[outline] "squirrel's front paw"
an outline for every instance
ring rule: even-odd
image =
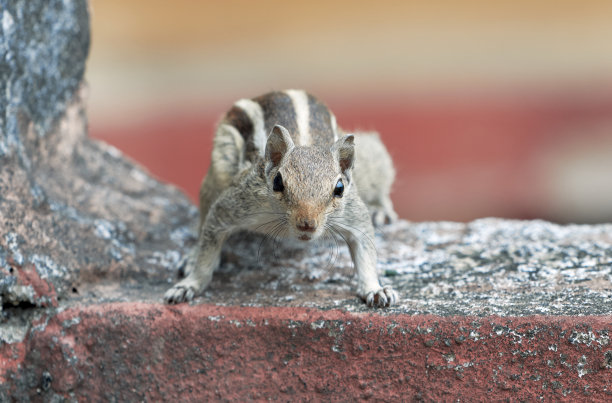
[[[362,297],[367,305],[367,306],[372,307],[388,307],[396,303],[398,299],[398,295],[396,291],[393,290],[391,286],[386,286],[375,291],[369,291],[366,295]]]
[[[165,303],[170,304],[176,304],[184,302],[189,302],[194,298],[195,294],[195,290],[193,287],[186,285],[181,285],[181,283],[178,283],[171,288],[165,293],[164,298]]]

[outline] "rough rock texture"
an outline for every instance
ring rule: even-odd
[[[159,304],[113,303],[68,309],[37,319],[25,340],[17,349],[4,374],[14,386],[8,393],[0,388],[0,398],[10,396],[20,401],[34,400],[59,401],[63,398],[90,401],[240,401],[260,400],[297,401],[352,401],[370,398],[385,401],[504,401],[534,401],[539,398],[556,401],[609,401],[612,397],[611,385],[612,355],[609,337],[612,327],[609,317],[541,317],[506,318],[493,316],[487,318],[365,314],[302,308],[247,308],[206,305],[165,307]]]
[[[153,277],[164,278],[168,268],[175,267],[190,236],[188,225],[195,217],[195,209],[180,192],[152,179],[113,148],[87,138],[81,86],[90,39],[87,1],[28,1],[0,0],[0,297],[1,307],[21,304],[40,306],[56,305],[57,300],[79,291],[82,284],[94,282],[98,279],[132,281]]]
[[[296,244],[250,234],[237,234],[225,245],[221,265],[206,293],[190,305],[166,306],[160,303],[164,290],[177,279],[180,263],[194,237],[189,225],[197,223],[195,208],[176,189],[158,183],[114,149],[88,139],[80,84],[89,43],[87,3],[80,1],[0,1],[0,280],[0,401],[77,401],[338,400],[364,399],[445,401],[456,400],[612,400],[612,226],[558,226],[547,222],[485,219],[469,223],[398,223],[381,230],[373,241],[378,247],[382,283],[395,285],[402,298],[397,306],[384,310],[367,309],[354,295],[355,284],[348,250],[334,239],[314,244]]]
[[[402,297],[399,306],[383,310],[367,309],[355,296],[348,252],[323,243],[309,248],[267,241],[255,235],[236,235],[224,248],[223,262],[208,291],[191,305],[165,306],[160,301],[173,276],[161,281],[154,276],[139,283],[94,283],[55,307],[34,310],[8,309],[3,333],[11,336],[0,350],[4,366],[4,396],[27,400],[65,398],[134,401],[171,400],[183,393],[186,399],[350,400],[367,397],[389,400],[481,400],[486,398],[518,400],[551,399],[612,399],[612,308],[611,265],[606,263],[612,253],[611,226],[559,226],[545,222],[484,219],[469,223],[400,223],[386,228],[376,236],[383,283],[396,285]]]

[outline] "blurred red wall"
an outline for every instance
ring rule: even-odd
[[[90,86],[90,135],[112,144],[147,167],[155,175],[182,188],[194,201],[207,168],[215,123],[236,99],[256,96],[274,89],[305,88],[331,106],[344,130],[362,129],[379,131],[393,156],[399,172],[392,196],[400,216],[413,220],[469,220],[480,217],[542,218],[562,222],[612,222],[612,36],[612,3],[598,0],[491,1],[337,1],[287,2],[278,0],[244,1],[91,0],[93,40],[87,75]]]
[[[330,103],[341,125],[347,130],[355,129],[376,130],[380,132],[394,159],[399,174],[392,195],[399,215],[410,220],[467,220],[490,215],[517,218],[543,218],[564,220],[548,210],[549,196],[546,182],[551,174],[540,164],[542,155],[554,155],[556,146],[576,139],[595,144],[601,140],[601,131],[591,129],[593,122],[612,123],[612,91],[609,96],[559,96],[555,94],[541,94],[536,98],[506,95],[493,98],[457,98],[424,103],[420,100],[394,100],[374,105],[337,99]],[[220,108],[195,112],[191,110],[167,111],[138,124],[103,128],[91,127],[91,136],[109,142],[143,164],[158,178],[177,185],[196,202],[200,182],[208,167],[214,127],[222,112]]]

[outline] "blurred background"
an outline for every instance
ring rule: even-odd
[[[144,166],[156,176],[183,189],[194,201],[208,165],[215,124],[236,99],[253,97],[274,89],[303,88],[321,98],[335,113],[344,130],[379,130],[395,161],[399,173],[392,195],[399,216],[411,220],[469,220],[480,217],[542,218],[559,222],[612,222],[612,1],[396,1],[307,1],[91,0],[92,44],[88,67],[90,135],[111,143]]]

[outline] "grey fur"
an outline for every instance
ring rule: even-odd
[[[356,179],[356,183],[359,195],[368,207],[374,226],[380,226],[391,223],[397,220],[397,215],[394,210],[392,202],[389,196],[392,185],[395,178],[395,172],[391,158],[377,133],[360,133],[356,135],[355,144],[355,150],[356,154],[353,174]]]
[[[348,245],[357,274],[358,284],[357,294],[370,306],[388,306],[397,302],[398,296],[391,287],[381,287],[377,275],[373,223],[377,225],[395,220],[397,216],[388,196],[395,173],[390,158],[377,135],[346,135],[335,142],[330,111],[326,114],[319,109],[324,105],[309,95],[309,105],[316,105],[318,112],[309,116],[323,116],[324,122],[309,120],[313,135],[313,146],[300,146],[295,144],[295,134],[277,122],[272,125],[274,117],[295,116],[294,110],[275,110],[270,108],[285,108],[281,93],[276,92],[255,98],[264,107],[264,125],[257,121],[248,126],[241,115],[241,128],[232,127],[232,119],[225,118],[218,127],[215,137],[210,168],[200,190],[200,223],[198,243],[186,271],[187,276],[167,291],[164,298],[167,303],[178,303],[191,300],[209,284],[218,262],[223,243],[231,233],[243,229],[267,233],[280,230],[281,235],[307,241],[317,239],[326,234],[344,239]],[[264,150],[249,150],[247,145],[253,143],[248,136],[256,134],[243,129],[257,127],[272,128]],[[282,178],[283,191],[273,191],[274,179],[279,173]],[[345,187],[342,197],[334,197],[334,189],[340,180]],[[235,107],[227,114],[235,120],[236,112]],[[289,127],[297,127],[294,121]]]

